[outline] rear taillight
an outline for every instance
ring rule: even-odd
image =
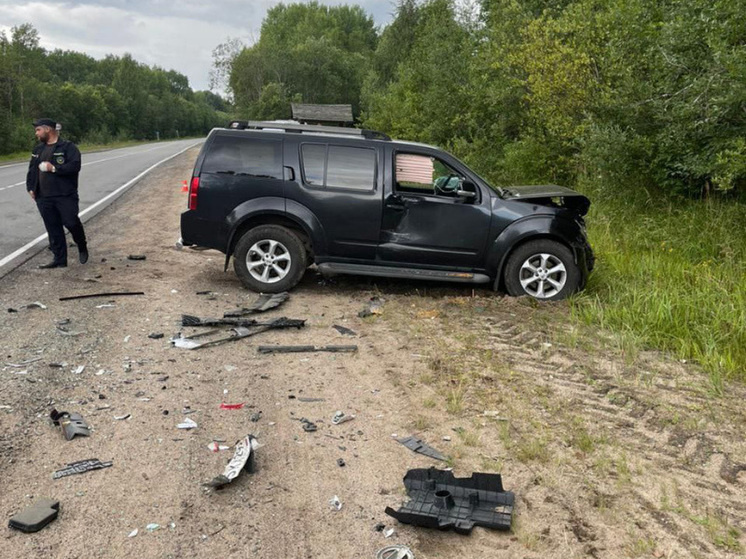
[[[199,186],[199,176],[194,176],[191,181],[189,191],[189,210],[197,210],[197,198]]]

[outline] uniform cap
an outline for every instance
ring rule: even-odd
[[[43,126],[48,126],[52,128],[56,128],[56,123],[54,120],[47,118],[41,118],[34,121],[33,124],[34,127]]]

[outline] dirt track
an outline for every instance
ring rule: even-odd
[[[158,169],[87,225],[92,257],[88,265],[45,271],[35,268],[49,257],[43,253],[0,281],[2,358],[0,362],[0,510],[6,519],[41,495],[61,500],[61,516],[41,532],[29,535],[7,529],[0,538],[0,557],[122,558],[143,557],[373,558],[377,549],[392,542],[409,544],[418,559],[620,557],[737,557],[746,549],[746,462],[744,386],[730,386],[722,399],[708,394],[700,371],[655,353],[624,356],[606,335],[571,328],[566,305],[538,305],[464,287],[348,278],[326,281],[310,270],[284,306],[263,316],[307,319],[305,330],[273,332],[219,347],[190,351],[169,347],[182,313],[213,317],[248,304],[256,296],[242,289],[233,272],[222,273],[223,256],[213,251],[174,250],[179,214],[186,201],[178,186],[188,176],[197,151],[191,151]],[[516,514],[511,534],[476,528],[470,537],[400,525],[382,512],[403,502],[402,478],[408,468],[445,465],[410,452],[391,437],[416,434],[449,456],[458,477],[477,471],[502,472],[505,488],[516,493]],[[219,492],[207,492],[201,484],[222,472],[233,451],[211,453],[206,446],[216,438],[230,444],[249,432],[259,438],[258,469]],[[256,355],[256,344],[359,344],[358,354]],[[51,406],[81,413],[95,429],[91,437],[66,441],[47,418]],[[56,480],[50,474],[69,462],[93,457],[113,461],[114,467]],[[59,296],[118,290],[144,291],[146,296],[111,299],[115,307],[97,308],[109,299],[59,302]],[[356,316],[371,296],[385,298],[383,314],[363,319]],[[189,432],[176,429],[187,405],[199,427]],[[335,426],[330,421],[336,409],[358,415],[354,421]],[[320,428],[312,434],[301,430],[300,416],[316,421]],[[389,540],[374,528],[380,521],[397,530]],[[78,336],[59,334],[56,323],[69,317],[67,329]],[[355,330],[353,339],[332,329],[335,323]],[[243,410],[220,410],[220,403],[247,403]],[[327,505],[335,494],[344,504],[339,512]],[[47,310],[23,308],[32,301],[45,303]],[[127,261],[132,253],[146,254],[146,261]],[[42,357],[20,368],[6,365]],[[324,402],[301,402],[299,397],[324,398]],[[148,523],[160,524],[160,530],[147,532]],[[147,334],[163,332],[164,339],[150,339]],[[261,410],[259,422],[248,419]]]

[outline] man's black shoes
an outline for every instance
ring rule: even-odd
[[[79,248],[79,260],[81,264],[84,264],[88,262],[89,256],[87,249],[88,248]]]
[[[67,264],[62,262],[57,262],[53,261],[49,263],[41,265],[38,266],[39,269],[43,269],[62,268],[67,267]]]

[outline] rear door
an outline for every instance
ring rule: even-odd
[[[398,264],[455,268],[472,270],[483,268],[484,253],[491,222],[490,196],[482,191],[468,171],[453,158],[436,150],[418,146],[406,147],[388,146],[385,160],[391,163],[386,182],[387,188],[384,199],[380,241],[378,256],[380,261]],[[458,188],[473,191],[474,197],[469,199],[455,195]]]
[[[294,182],[286,184],[286,198],[307,207],[321,223],[327,242],[327,254],[317,254],[317,259],[321,260],[325,257],[348,260],[374,260],[380,231],[382,198],[382,154],[376,143],[341,139],[326,140],[309,137],[286,143],[286,165],[293,159],[299,163],[293,167],[300,170],[300,175]]]

